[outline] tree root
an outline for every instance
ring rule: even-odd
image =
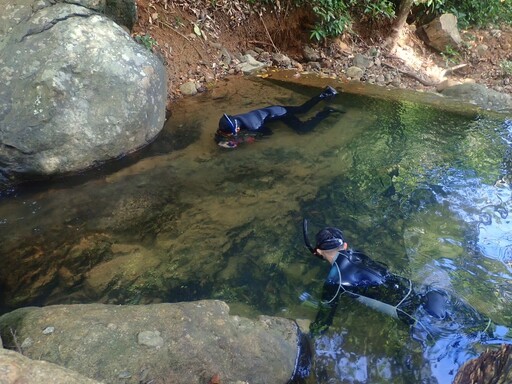
[[[429,86],[435,86],[440,83],[433,83],[435,82],[425,80],[413,73],[406,71],[400,69],[390,64],[383,62],[382,61],[382,65],[408,76],[416,80],[422,84],[422,85]]]
[[[416,80],[425,86],[436,86],[440,84],[440,82],[434,82],[427,80],[422,79],[422,78],[415,74],[411,72],[405,71],[390,64],[383,62],[381,64],[391,69],[395,70]],[[467,64],[459,64],[444,70],[441,77],[443,78],[448,74],[462,68],[467,66]]]

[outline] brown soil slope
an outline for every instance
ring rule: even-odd
[[[150,42],[158,44],[152,49],[162,56],[167,66],[169,103],[180,97],[179,85],[191,80],[200,84],[199,90],[205,90],[217,81],[226,77],[239,74],[233,61],[225,58],[250,50],[282,53],[295,60],[294,65],[299,73],[307,61],[302,52],[306,45],[312,45],[321,55],[321,68],[314,69],[320,74],[345,79],[345,69],[352,65],[352,59],[356,53],[369,55],[372,50],[378,49],[385,36],[381,31],[390,30],[384,26],[376,28],[360,25],[353,28],[360,33],[351,33],[317,46],[309,40],[309,32],[313,23],[312,14],[305,9],[261,9],[256,12],[236,1],[220,0],[216,1],[194,0],[138,0],[138,22],[133,31],[134,36],[151,36]],[[435,85],[447,78],[454,81],[474,81],[501,92],[512,93],[512,27],[505,27],[483,30],[461,31],[465,46],[458,55],[452,56],[436,52],[421,42],[409,25],[405,30],[397,51],[392,54],[382,52],[382,65],[367,69],[381,75],[388,71],[400,74],[400,83],[395,86],[421,90],[435,90]],[[445,68],[459,66],[463,67],[447,74]]]

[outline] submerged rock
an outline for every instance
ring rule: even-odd
[[[469,83],[457,84],[446,88],[440,91],[443,95],[448,96],[467,102],[474,104],[485,109],[504,112],[508,112],[512,111],[512,96],[508,94],[499,92],[488,88],[483,85],[467,82]]]
[[[454,380],[454,384],[467,384],[465,383],[480,384],[492,383],[497,384],[506,384],[512,382],[512,345],[503,345],[497,350],[488,350],[475,359],[468,361],[464,366],[460,368]]]
[[[261,316],[256,320],[229,315],[229,307],[221,301],[199,301],[190,303],[158,304],[142,306],[122,306],[95,304],[50,306],[41,308],[31,307],[16,310],[0,317],[0,330],[5,346],[11,347],[28,338],[32,339],[21,352],[28,357],[41,359],[60,365],[94,379],[110,383],[118,382],[121,376],[125,383],[155,382],[192,383],[205,383],[217,373],[223,384],[242,382],[259,383],[286,383],[294,371],[298,350],[298,328],[293,321],[280,318]],[[54,327],[54,332],[46,334],[42,331],[49,326]],[[18,340],[13,340],[13,333]]]

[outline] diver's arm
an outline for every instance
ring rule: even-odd
[[[324,285],[322,295],[322,297],[316,317],[314,321],[310,326],[310,333],[313,337],[325,333],[332,323],[338,304],[340,294],[338,290],[339,286],[337,281],[334,285],[332,281],[327,281]]]

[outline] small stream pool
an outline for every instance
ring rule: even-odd
[[[0,193],[0,312],[5,312],[22,306],[96,302],[122,304],[139,304],[214,299],[227,301],[232,313],[250,317],[264,314],[313,321],[322,285],[330,266],[311,256],[302,241],[302,219],[308,217],[311,235],[324,226],[341,227],[350,245],[387,264],[393,272],[411,279],[417,286],[431,285],[447,290],[499,326],[496,331],[507,341],[512,323],[512,147],[512,125],[504,116],[451,109],[412,101],[344,92],[332,103],[347,113],[329,116],[312,134],[298,135],[281,123],[273,123],[274,134],[266,139],[231,150],[218,148],[212,139],[221,113],[236,114],[272,104],[297,105],[319,92],[326,82],[319,79],[317,87],[247,79],[229,80],[210,93],[178,102],[160,137],[141,152],[75,177],[21,186]],[[311,383],[449,383],[462,363],[488,347],[468,338],[454,339],[448,334],[425,347],[413,340],[408,326],[349,299],[342,300],[329,332],[315,340],[317,360]]]

